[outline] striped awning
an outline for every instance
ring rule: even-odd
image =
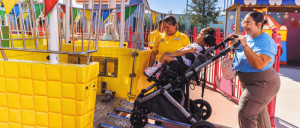
[[[289,5],[293,6],[294,5],[300,6],[300,0],[224,0],[224,5],[223,10],[225,10],[233,5],[239,4],[241,5],[245,4],[246,5],[276,5],[274,4],[278,5],[281,5],[285,6]]]

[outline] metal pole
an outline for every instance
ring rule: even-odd
[[[50,46],[48,38],[48,27],[47,23],[50,23],[48,22],[48,18],[45,14],[44,18],[45,16],[45,27],[46,35],[47,47],[47,51],[51,50],[50,49]],[[45,0],[44,3],[45,5]]]
[[[58,3],[56,7],[57,9],[57,19],[58,27],[58,31],[59,35],[58,33],[59,40],[58,40],[60,52],[62,52],[62,31],[60,31],[61,29],[61,22],[60,18],[61,10],[59,7],[59,5]],[[67,42],[64,43],[67,44]],[[66,35],[65,36],[66,38]]]
[[[58,22],[58,15],[57,17],[58,11],[58,7],[57,9],[58,4],[56,4],[50,12],[50,19],[49,26],[50,42],[50,50],[53,51],[58,51],[58,25],[57,20]],[[51,52],[50,57],[50,64],[58,64],[59,61],[58,54],[52,54]]]
[[[83,8],[83,16],[82,20],[83,18],[82,24],[83,22],[82,27],[82,51],[81,52],[85,51],[84,50],[84,38],[85,26],[84,28],[85,24],[85,8],[86,10],[85,6],[86,4],[86,0],[82,0],[84,1]]]
[[[38,47],[38,41],[36,35],[36,21],[35,23],[36,20],[34,8],[33,0],[30,0],[31,4],[31,9],[32,13],[33,17],[32,15],[33,21],[33,34],[32,34],[34,37],[35,43],[35,47],[37,51]]]
[[[121,16],[120,27],[121,25],[120,30],[121,28],[120,33],[120,48],[123,48],[124,46],[124,36],[125,22],[125,0],[121,0],[121,15],[120,13]]]
[[[90,25],[89,28],[90,28],[88,33],[89,35],[88,48],[88,52],[90,49],[91,36],[92,34],[91,33],[92,27],[93,27],[91,22],[90,21],[94,20],[93,19],[94,6],[92,6],[92,12],[91,10],[90,15],[89,20],[90,18],[89,23],[88,25]],[[92,0],[92,4],[94,5],[94,0]],[[89,62],[89,57],[88,59],[88,64]]]
[[[6,14],[5,13],[6,17],[7,18],[8,18],[9,23],[8,24],[10,37],[12,38],[10,38],[11,40],[11,48],[14,48],[13,41],[12,32],[11,28],[11,24],[10,23],[11,23],[10,18],[10,16]]]
[[[72,0],[70,0],[70,5],[71,13],[70,11],[71,15],[71,22],[72,36],[73,50],[74,54],[75,52],[75,47],[74,34],[74,27],[73,14],[74,16],[73,11]],[[77,9],[77,11],[78,11],[78,10]],[[78,15],[78,12],[77,13]],[[76,19],[75,18],[75,20],[76,20]],[[75,29],[76,31],[76,28]]]
[[[66,3],[65,10],[66,11],[65,18],[65,44],[69,44],[70,34],[70,26],[69,28],[70,22],[70,4],[72,0],[65,0],[65,5]],[[73,32],[73,29],[72,30]]]
[[[99,4],[98,17],[98,21],[97,19],[98,23],[97,21],[96,34],[96,52],[98,48],[99,31],[100,24],[101,10],[102,0],[99,0]],[[103,21],[103,18],[102,19]]]
[[[18,0],[19,13],[20,27],[23,41],[23,49],[26,49],[25,38],[24,33],[24,29],[23,26],[24,28],[23,23],[23,12],[21,6],[21,0]]]
[[[13,8],[15,20],[16,25],[16,29],[18,37],[19,38],[20,38],[19,35],[19,31],[17,21],[16,13],[14,8]],[[19,13],[20,15],[20,11],[19,9]],[[17,5],[20,7],[19,5],[21,4]],[[20,25],[20,27],[21,27],[21,26]],[[23,36],[23,38],[24,38],[24,37]]]

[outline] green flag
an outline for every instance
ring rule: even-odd
[[[40,16],[41,12],[39,4],[35,4],[37,5],[34,5],[36,18],[38,18]]]
[[[132,13],[136,10],[137,6],[133,6],[129,7],[126,7],[125,10],[125,22],[127,20]],[[130,10],[130,15],[129,13]]]
[[[42,12],[44,8],[44,4],[40,4],[41,10]]]
[[[73,7],[73,19],[75,22],[77,15],[77,11],[78,13],[77,9],[74,9]]]
[[[5,11],[0,10],[0,15],[3,20],[5,19]]]

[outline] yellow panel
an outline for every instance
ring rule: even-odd
[[[46,69],[45,65],[41,64],[33,64],[32,67],[32,78],[36,80],[46,80]]]
[[[32,79],[24,79],[20,78],[19,81],[19,90],[20,94],[32,95],[33,93]]]
[[[76,126],[82,126],[80,127],[84,126],[85,122],[85,116],[76,116]]]
[[[21,114],[19,109],[9,109],[9,121],[12,122],[17,123],[21,123]]]
[[[35,115],[35,111],[31,110],[21,110],[22,120],[22,124],[27,125],[35,125],[35,117],[36,119]]]
[[[48,65],[46,66],[47,72],[47,80],[58,81],[62,80],[61,79],[61,70],[60,72],[61,69],[59,65]],[[54,74],[56,75],[53,75]]]
[[[8,92],[12,92],[17,93],[19,91],[18,86],[18,79],[11,78],[7,78],[5,79],[6,85],[6,91]]]
[[[62,83],[62,97],[67,98],[75,99],[76,86],[77,85],[73,84]]]
[[[8,115],[8,108],[4,107],[0,107],[0,112],[1,114],[0,118],[0,122],[9,122]],[[0,124],[0,126],[1,126],[1,125]]]
[[[61,97],[61,82],[47,81],[47,93],[48,97],[62,98]]]
[[[0,93],[0,107],[6,107],[7,105],[6,98],[6,94],[4,93]]]
[[[86,99],[86,103],[85,101],[86,105],[85,109],[86,108],[85,112],[86,111],[87,113],[90,109],[90,103],[91,101],[90,96]]]
[[[5,64],[4,62],[4,67],[5,77],[16,78],[18,78],[18,63],[16,62],[6,62]]]
[[[33,126],[23,125],[23,128],[35,128],[35,126]]]
[[[99,67],[98,63],[93,65],[92,65],[88,67],[88,81],[90,81],[96,79],[97,75],[98,77],[99,71]]]
[[[3,61],[0,61],[0,76],[4,76],[4,68]]]
[[[0,77],[0,92],[6,92],[5,85],[5,78],[4,77]]]
[[[49,127],[56,128],[61,128],[62,126],[62,115],[61,114],[53,113],[49,113]]]
[[[41,126],[48,126],[48,114],[46,113],[40,112],[36,112],[36,125]]]
[[[22,128],[22,125],[21,124],[11,123],[10,124],[10,128]]]
[[[81,100],[81,101],[86,99],[86,94],[87,90],[86,92],[86,86],[83,84],[77,84],[76,98],[77,100]]]
[[[23,95],[21,95],[21,108],[24,109],[28,109],[33,110],[34,108],[33,100],[33,96]]]
[[[19,109],[20,107],[20,95],[18,94],[11,93],[7,93],[7,99],[8,107],[10,108],[14,108]]]
[[[51,98],[48,99],[49,103],[49,112],[53,112],[60,113],[61,111],[61,99]]]
[[[76,67],[74,66],[64,66],[61,68],[62,72],[62,82],[67,83],[76,83]]]
[[[63,115],[63,127],[66,128],[74,128],[75,126],[75,116],[71,116]]]
[[[31,64],[29,63],[20,63],[19,66],[19,77],[24,78],[32,78],[32,72],[31,74],[32,69],[31,68]]]
[[[36,126],[36,128],[47,128],[49,127],[40,126]]]
[[[34,96],[34,106],[36,111],[47,112],[48,110],[47,97],[43,96]]]
[[[33,83],[33,91],[35,95],[46,95],[46,82],[44,81],[40,81],[34,80]]]
[[[279,30],[278,33],[281,34],[281,41],[286,41],[287,37],[287,31],[285,30]]]
[[[85,116],[85,126],[90,125],[88,124],[92,123],[93,119],[92,113],[93,114],[92,112],[94,111],[89,111]]]
[[[0,128],[9,128],[9,123],[6,123],[0,122]]]
[[[77,101],[77,103],[76,110],[77,108],[76,112],[77,110],[77,115],[81,116],[85,114],[85,108],[84,110],[85,106],[85,105],[84,101]]]
[[[89,68],[85,67],[81,67],[77,68],[77,83],[86,83],[87,82],[87,78],[86,77],[88,73],[88,70],[87,69]]]
[[[75,100],[67,99],[62,99],[62,114],[72,115],[76,115],[76,101]]]

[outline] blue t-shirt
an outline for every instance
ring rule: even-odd
[[[266,70],[272,67],[275,60],[274,58],[277,52],[277,46],[275,42],[267,33],[264,33],[252,39],[248,34],[246,37],[246,41],[248,46],[256,53],[263,54],[268,56],[272,58],[268,65],[261,69],[256,69],[250,65],[244,53],[242,46],[239,46],[236,51],[234,57],[232,64],[233,62],[233,70],[236,70],[242,72],[258,72]]]

